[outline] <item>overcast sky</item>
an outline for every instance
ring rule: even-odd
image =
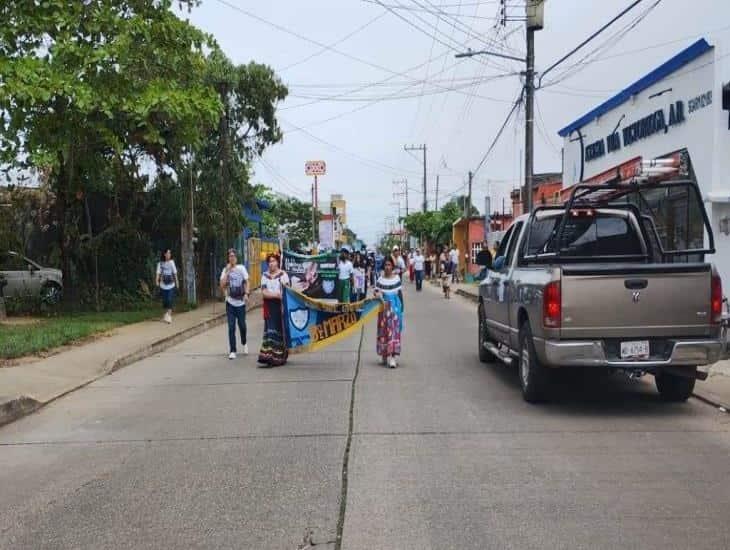
[[[182,16],[213,35],[234,63],[254,61],[271,65],[289,87],[290,95],[278,110],[285,133],[283,142],[271,148],[256,166],[254,179],[277,190],[309,200],[311,180],[304,175],[304,160],[324,159],[329,171],[321,180],[320,200],[326,201],[331,193],[342,193],[348,201],[348,225],[370,244],[384,228],[386,217],[396,215],[393,180],[408,177],[410,210],[422,208],[421,162],[403,150],[404,144],[428,144],[428,207],[434,208],[436,175],[440,173],[439,204],[463,190],[467,172],[476,168],[506,117],[521,88],[520,63],[496,58],[453,59],[456,50],[488,48],[521,56],[525,50],[524,26],[517,20],[495,28],[498,0],[382,0],[392,11],[380,5],[380,0],[274,0],[267,2],[240,0],[204,0],[201,6]],[[702,36],[711,43],[730,42],[730,2],[726,0],[663,0],[634,26],[635,20],[657,2],[645,0],[598,39],[544,78],[547,83],[559,76],[560,82],[537,92],[535,172],[561,171],[561,143],[557,131]],[[536,71],[542,71],[624,8],[631,0],[546,0],[545,28],[536,34]],[[517,112],[474,180],[474,203],[482,212],[486,193],[490,193],[494,210],[499,208],[519,179],[524,136],[524,111]],[[507,0],[509,17],[524,16],[524,1]],[[580,66],[571,66],[598,46],[604,46]]]

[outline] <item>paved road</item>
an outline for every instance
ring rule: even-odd
[[[339,531],[343,549],[663,548],[730,548],[730,417],[696,401],[681,405],[662,404],[650,384],[610,378],[567,379],[567,389],[554,404],[533,407],[521,401],[516,373],[500,365],[483,365],[476,360],[474,306],[458,297],[446,302],[430,287],[419,295],[409,290],[403,367],[389,371],[376,364],[373,328],[323,353],[295,357],[286,368],[256,370],[253,356],[229,362],[225,356],[225,328],[217,328],[168,351],[120,371],[58,401],[38,413],[0,429],[0,548],[214,548],[295,549],[302,546],[308,529],[316,548],[335,548]],[[256,311],[250,323],[253,348],[258,344],[261,324]]]

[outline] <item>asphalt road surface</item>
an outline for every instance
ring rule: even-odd
[[[402,366],[392,371],[379,366],[374,351],[374,327],[321,353],[295,356],[285,368],[255,369],[255,355],[227,360],[225,327],[219,327],[90,385],[17,422],[0,429],[0,548],[203,548],[260,549],[334,548],[373,550],[583,548],[730,549],[730,417],[698,401],[670,405],[660,402],[650,380],[629,381],[619,377],[565,377],[559,397],[552,404],[533,406],[522,402],[516,372],[499,364],[481,365],[476,355],[476,321],[474,305],[456,296],[448,302],[429,286],[420,294],[408,289]],[[252,353],[260,341],[260,311],[249,318]]]

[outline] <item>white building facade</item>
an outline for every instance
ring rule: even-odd
[[[718,70],[723,65],[715,61],[730,55],[730,50],[723,51],[721,44],[710,45],[705,39],[700,39],[657,68],[558,132],[564,140],[563,185],[568,187],[580,182],[595,181],[623,166],[629,165],[638,159],[647,160],[681,156],[689,165],[690,176],[697,181],[710,219],[715,241],[716,255],[707,259],[717,266],[726,288],[730,287],[730,72]]]

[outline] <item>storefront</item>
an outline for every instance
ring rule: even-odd
[[[698,183],[712,225],[717,253],[710,259],[718,268],[727,288],[730,283],[730,124],[730,70],[722,70],[727,52],[723,52],[719,44],[710,45],[705,39],[696,42],[559,132],[564,141],[563,186],[569,187],[579,182],[599,182],[616,174],[617,170],[628,172],[642,160],[664,159],[681,167],[682,177],[693,179]],[[703,241],[703,231],[697,216],[687,214],[683,196],[677,194],[663,206],[668,230],[678,246]]]

